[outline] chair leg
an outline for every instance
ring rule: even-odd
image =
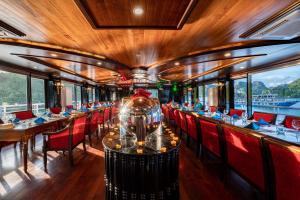
[[[47,152],[44,146],[43,151],[44,156],[43,154],[44,167],[44,171],[47,172]]]
[[[92,146],[92,144],[91,133],[88,134],[89,142],[90,146]],[[85,140],[84,139],[84,141],[85,141]]]
[[[97,140],[99,140],[100,136],[99,138],[99,133],[101,137],[101,129],[100,125],[98,125],[96,133]]]
[[[71,166],[75,165],[74,164],[73,159],[73,155],[72,150],[69,150],[69,161]]]
[[[83,147],[85,154],[87,150],[86,149],[86,143],[84,139],[83,142]],[[91,146],[91,141],[90,144]]]

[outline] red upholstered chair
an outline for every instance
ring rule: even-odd
[[[198,131],[197,124],[195,116],[194,116],[190,114],[186,114],[187,128],[188,142],[188,146],[190,142],[190,139],[194,140],[196,143],[196,149],[197,155],[199,154],[200,142],[199,135]]]
[[[186,114],[184,112],[180,111],[179,111],[180,127],[180,136],[181,138],[183,133],[187,133],[187,127]]]
[[[283,125],[287,128],[289,128],[294,129],[292,125],[293,120],[300,120],[300,117],[294,116],[286,116],[283,122]]]
[[[171,108],[169,110],[169,121],[170,125],[172,122],[174,124],[175,123],[175,119],[174,112],[175,109]]]
[[[283,142],[273,139],[265,138],[264,143],[266,147],[269,160],[270,168],[271,166],[270,172],[271,172],[270,176],[271,178],[270,183],[272,183],[271,188],[271,199],[282,200],[298,200],[300,193],[299,189],[300,187],[300,147]]]
[[[238,115],[240,118],[242,115],[245,111],[246,110],[238,109],[230,109],[229,113],[228,114],[229,116]]]
[[[220,136],[218,126],[218,124],[216,123],[200,119],[199,121],[201,133],[201,142],[202,150],[204,148],[218,157],[221,157],[221,147]],[[204,151],[201,151],[201,156],[203,156]]]
[[[215,106],[209,106],[209,111],[212,112],[217,112],[217,107]]]
[[[103,131],[105,131],[105,124],[107,124],[108,128],[109,131],[110,116],[111,109],[110,108],[106,108],[104,109],[103,122]]]
[[[73,105],[67,105],[66,108],[68,110],[72,110],[73,109]]]
[[[178,127],[180,131],[180,119],[179,110],[178,109],[174,109],[174,113],[175,123],[175,132],[177,132]]]
[[[113,107],[112,105],[111,112],[111,117],[112,115],[111,120],[114,122],[116,118],[117,118],[119,113],[119,109],[118,105],[114,105]]]
[[[166,122],[169,123],[169,107],[166,106],[165,109],[165,113],[166,111],[165,116]]]
[[[62,110],[61,107],[52,107],[54,108],[50,108],[51,113],[55,114],[59,114]]]
[[[92,146],[92,141],[91,137],[93,133],[96,133],[97,139],[99,139],[99,135],[100,131],[99,130],[99,126],[101,122],[102,120],[103,122],[103,118],[100,112],[101,111],[95,110],[88,115],[87,119],[88,127],[87,125],[87,130],[86,134],[88,135],[90,146]]]
[[[23,120],[30,119],[36,117],[32,112],[33,111],[27,110],[29,111],[22,111],[12,113],[15,114],[17,119]]]
[[[43,147],[44,159],[44,163],[45,171],[47,171],[47,151],[58,151],[60,150],[69,152],[69,156],[70,164],[73,165],[73,157],[72,150],[76,147],[81,143],[83,143],[84,152],[85,150],[86,152],[85,141],[85,136],[87,121],[87,117],[86,115],[82,115],[75,118],[73,118],[71,122],[63,129],[56,132],[49,132],[43,133],[44,143]]]
[[[278,115],[271,113],[255,112],[254,112],[251,118],[252,119],[256,120],[254,121],[260,121],[258,120],[262,119],[267,122],[271,124],[275,124],[276,120],[276,116]]]
[[[263,154],[262,141],[263,136],[256,133],[251,133],[251,131],[240,128],[227,125],[222,125],[225,142],[226,156],[226,161],[229,166],[236,172],[257,188],[262,192],[266,192],[266,174],[265,167],[264,163],[266,159]]]

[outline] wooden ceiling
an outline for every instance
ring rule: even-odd
[[[154,1],[149,0],[145,1],[137,0],[111,0],[107,1],[103,0],[77,0],[75,1],[87,19],[95,29],[120,29],[124,28],[149,29],[181,29],[188,18],[190,13],[196,4],[198,0],[166,0],[160,1],[158,0]]]
[[[96,82],[104,80],[107,74],[99,72],[97,66],[82,64],[79,57],[88,57],[95,60],[103,58],[108,61],[111,68],[102,67],[106,70],[114,70],[119,73],[124,69],[140,67],[149,67],[149,72],[159,73],[172,65],[169,64],[182,57],[203,54],[213,51],[228,49],[236,49],[264,45],[266,41],[250,41],[238,37],[250,28],[295,2],[295,0],[198,0],[181,30],[118,29],[96,29],[90,23],[77,4],[78,2],[85,2],[90,5],[95,3],[96,7],[90,7],[93,11],[98,26],[116,26],[118,14],[129,12],[131,7],[145,5],[144,16],[152,16],[149,5],[150,0],[119,1],[113,0],[43,0],[39,1],[33,0],[0,0],[0,19],[26,34],[22,40],[55,45],[58,50],[64,48],[82,52],[89,52],[93,58],[85,54],[77,54],[74,72],[91,79]],[[121,21],[123,25],[137,26],[150,25],[153,21],[156,25],[160,23],[174,25],[182,15],[182,11],[190,1],[173,1],[179,5],[174,6],[175,11],[166,16],[166,8],[172,10],[171,1],[165,0],[165,5],[159,7],[160,14],[152,21],[144,21],[134,20],[132,16]],[[18,45],[17,48],[7,47],[7,43],[0,40],[0,48],[1,54],[0,59],[26,67],[35,65],[32,62],[21,57],[17,58],[16,54],[32,55],[29,57],[41,56],[35,52],[28,53],[26,49],[22,49],[24,45]],[[181,73],[189,73],[189,66],[197,64],[200,60],[195,60],[194,64],[189,62],[185,69],[177,71],[177,75]],[[181,76],[182,80],[190,76],[197,75],[200,71],[195,70],[191,75]],[[58,64],[53,60],[41,59],[50,64]],[[225,59],[219,55],[214,55],[215,61]],[[122,4],[126,9],[121,11],[116,2]],[[95,76],[88,74],[90,69],[94,67]],[[97,13],[98,9],[107,10],[105,14]],[[157,20],[165,14],[164,21]],[[74,65],[73,58],[69,58],[71,65]],[[248,52],[241,56],[252,56]],[[170,16],[177,16],[172,21]],[[79,73],[78,68],[84,71]],[[46,48],[40,47],[39,51]],[[21,42],[17,39],[15,43]]]

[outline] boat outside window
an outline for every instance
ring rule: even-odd
[[[238,79],[234,80],[234,108],[237,109],[241,109],[246,110],[247,108],[247,78],[241,78],[243,79]]]
[[[0,78],[1,82],[0,93],[0,115],[2,115],[8,113],[19,111],[23,111],[28,109],[27,100],[27,76],[25,75],[18,74],[4,71],[0,71]]]
[[[287,115],[300,116],[300,65],[268,71],[265,72],[252,74],[252,111],[256,111],[274,113],[281,115]]]

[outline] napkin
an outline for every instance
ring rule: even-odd
[[[42,124],[47,120],[43,119],[45,118],[39,117],[33,121],[37,124]]]
[[[214,115],[212,118],[216,120],[221,120],[221,117],[218,115]]]
[[[18,124],[20,121],[20,119],[16,118],[13,120],[9,120],[14,124]]]
[[[235,114],[231,117],[234,119],[238,119],[240,117],[236,114]]]
[[[200,115],[204,115],[205,114],[204,111],[200,110],[201,111],[198,111],[199,116]]]
[[[258,124],[255,122],[251,122],[250,124],[244,127],[245,128],[251,129],[254,130],[258,130],[260,128],[259,124]]]
[[[70,116],[70,113],[69,112],[65,112],[64,111],[63,116],[68,117]]]
[[[260,125],[269,125],[269,123],[265,121],[265,120],[261,118],[262,119],[259,119],[257,123]]]

